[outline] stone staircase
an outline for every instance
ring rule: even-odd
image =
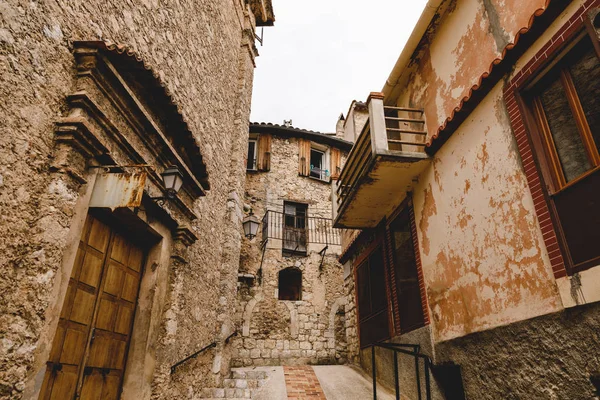
[[[226,399],[230,400],[247,399],[251,399],[256,392],[268,381],[268,375],[267,371],[261,370],[253,370],[250,368],[236,368],[232,369],[231,378],[227,378],[223,380],[223,387],[215,388],[204,388],[201,393],[200,398],[205,399]]]

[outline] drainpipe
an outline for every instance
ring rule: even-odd
[[[403,49],[382,90],[386,99],[392,92],[394,88],[399,82],[402,75],[405,69],[408,65],[413,54],[432,20],[436,14],[439,7],[444,0],[429,0],[424,9],[409,38]]]

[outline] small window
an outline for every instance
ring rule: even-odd
[[[253,139],[250,139],[248,144],[247,165],[247,170],[256,171],[257,169],[257,140]]]
[[[328,152],[326,147],[317,147],[313,145],[310,152],[310,172],[309,176],[322,180],[327,181],[330,175],[328,159]]]
[[[298,269],[293,267],[289,267],[284,269],[279,272],[278,281],[278,300],[287,300],[296,301],[301,300],[302,286],[302,272]]]

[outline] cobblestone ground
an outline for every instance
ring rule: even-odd
[[[299,366],[295,367],[291,366],[285,366],[284,371],[288,400],[297,400],[311,399],[327,400],[315,373],[311,366]]]

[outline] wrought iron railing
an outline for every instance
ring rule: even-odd
[[[424,374],[425,381],[424,388],[426,400],[432,400],[431,379],[431,372],[432,362],[429,357],[421,353],[419,345],[389,343],[377,343],[372,345],[371,350],[372,373],[373,395],[373,399],[377,400],[377,372],[375,352],[376,347],[393,351],[394,375],[394,380],[395,398],[398,400],[402,399],[401,390],[399,383],[398,356],[400,354],[414,358],[415,379],[416,391],[419,400],[423,399],[423,389],[421,381],[420,360],[423,360]]]
[[[217,347],[217,340],[183,359],[176,363],[171,366],[170,371],[171,375],[175,373],[177,368],[188,361],[195,358],[202,353],[209,349]],[[228,344],[231,339],[239,333],[236,329],[235,331],[228,336],[224,341],[225,344]]]
[[[339,229],[333,228],[333,223],[331,219],[319,217],[285,214],[284,212],[268,210],[262,220],[262,240],[275,239],[282,240],[282,245],[283,249],[288,251],[305,253],[309,244],[341,245],[341,233]]]

